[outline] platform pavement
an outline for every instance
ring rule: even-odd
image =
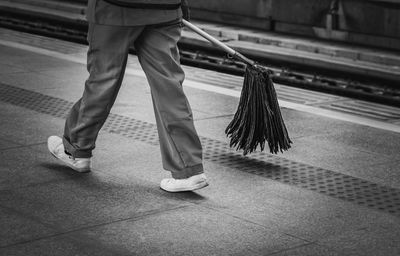
[[[169,174],[162,170],[158,146],[153,136],[154,120],[149,88],[144,77],[135,73],[138,68],[136,59],[130,56],[129,74],[125,77],[121,91],[112,112],[113,118],[118,119],[100,133],[93,161],[93,172],[86,174],[78,174],[59,164],[47,151],[46,140],[49,135],[61,134],[68,107],[79,98],[86,75],[85,65],[59,56],[40,53],[31,48],[23,49],[2,44],[0,48],[0,118],[0,255],[244,255],[362,255],[400,255],[400,217],[391,214],[293,185],[259,176],[217,161],[210,157],[204,163],[211,186],[195,192],[172,194],[159,190],[158,183]],[[286,160],[331,170],[339,175],[351,175],[354,179],[367,181],[399,194],[400,134],[290,109],[283,108],[282,112],[294,142],[293,148],[280,156],[284,165]],[[201,137],[216,142],[224,150],[227,142],[222,131],[232,117],[237,105],[237,98],[192,88],[184,87],[194,112],[195,124]],[[75,52],[72,43],[68,55],[84,60],[84,52]],[[205,153],[218,155],[223,153],[206,147]],[[140,137],[129,137],[137,129]]]
[[[395,84],[400,80],[400,54],[393,50],[385,50],[380,48],[366,47],[319,39],[302,37],[264,31],[197,20],[192,20],[194,24],[245,55],[255,56],[279,63],[283,62],[314,68],[322,68],[351,75],[358,75],[378,79],[385,79]],[[85,24],[85,6],[81,3],[72,3],[65,1],[43,0],[0,0],[0,7],[6,10],[57,20],[68,23]],[[193,32],[186,28],[183,32],[181,42],[195,46],[210,47],[210,43]]]

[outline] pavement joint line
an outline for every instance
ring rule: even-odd
[[[199,136],[204,149],[203,154],[205,161],[210,161],[223,166],[256,175],[286,184],[309,190],[366,207],[392,214],[400,217],[400,189],[384,186],[362,179],[348,175],[294,161],[281,157],[257,151],[250,156],[245,156],[231,148],[228,143],[205,137]],[[61,118],[65,117],[73,103],[59,98],[0,83],[0,100],[19,106],[26,107],[37,112]],[[111,113],[104,125],[103,130],[107,132],[114,133],[152,145],[158,145],[158,137],[155,124],[150,123],[121,115]]]
[[[88,226],[70,230],[66,231],[62,231],[59,233],[54,234],[40,237],[16,243],[10,244],[4,246],[0,246],[0,249],[2,249],[14,246],[31,243],[33,242],[51,238],[66,236],[71,239],[74,239],[74,237],[69,235],[69,234],[81,231],[95,228],[108,225],[126,221],[136,221],[150,216],[154,216],[166,212],[178,210],[180,209],[192,207],[191,205],[180,205],[182,206],[173,207],[161,210],[152,210],[144,212],[137,216],[126,218],[121,218],[117,220],[112,221]],[[6,207],[0,204],[0,207],[6,209],[15,213],[23,217],[31,220],[42,225],[47,228],[52,230],[56,232],[61,230],[58,228],[48,224],[33,216],[24,214],[13,208]]]
[[[301,247],[306,247],[311,245],[315,245],[323,247],[330,250],[331,251],[337,252],[336,250],[329,248],[326,247],[322,245],[317,244],[317,242],[311,242],[307,244],[304,244],[296,246],[290,248],[286,248],[276,252],[274,252],[270,254],[264,255],[267,256],[272,256],[283,253],[283,252],[290,251],[296,249],[303,248]]]
[[[4,151],[16,149],[21,148],[27,148],[37,146],[44,144],[47,144],[45,143],[37,143],[29,144],[23,145],[25,144],[18,143],[11,141],[7,141],[10,142],[11,142],[15,144],[19,144],[18,145],[10,147],[0,149],[0,151]]]
[[[91,173],[92,172],[84,173],[79,173],[71,169],[67,166],[60,163],[59,165],[68,170],[72,175],[68,177],[57,178],[41,182],[38,182],[16,187],[5,189],[0,189],[0,193],[2,191],[8,191],[19,190],[29,188],[33,188],[39,186],[45,185],[47,184],[58,183],[62,181],[71,181],[75,180],[84,175],[90,175]],[[91,171],[101,173],[109,178],[120,181],[124,181],[124,180],[117,176],[109,172],[96,168],[91,168]],[[39,143],[37,145],[47,144],[45,143]],[[0,207],[2,207],[1,200],[0,202]],[[52,156],[49,152],[49,156],[52,157]]]
[[[0,192],[15,191],[30,188],[35,188],[35,187],[44,185],[48,184],[57,183],[63,181],[69,181],[73,180],[78,179],[77,176],[73,176],[69,177],[57,178],[54,179],[36,183],[32,183],[27,185],[21,186],[5,189],[0,189]],[[2,201],[0,199],[0,207],[2,207],[5,205],[2,205]],[[71,172],[73,172],[72,170]],[[82,175],[81,173],[80,175]]]
[[[21,148],[25,147],[20,145],[18,146],[14,146],[2,148],[0,150],[1,152],[5,151],[10,150]]]
[[[355,115],[321,108],[313,106],[296,103],[283,100],[278,100],[281,107],[322,116],[353,123],[385,130],[400,133],[400,126],[392,123],[376,120]],[[11,47],[36,53],[69,61],[81,64],[86,65],[86,58],[82,58],[81,56],[74,56],[29,45],[0,39],[0,45]],[[185,86],[201,90],[238,98],[240,97],[240,91],[219,87],[188,79],[186,79],[183,86]],[[145,78],[145,73],[141,70],[135,69],[128,67],[126,70],[126,74],[137,76]]]
[[[245,222],[258,226],[262,227],[275,232],[279,232],[281,234],[289,236],[296,239],[311,243],[313,243],[312,241],[299,237],[289,233],[285,232],[278,231],[278,230],[262,224],[242,217],[216,208],[211,207],[213,206],[208,206],[201,204],[203,203],[199,203],[195,205],[197,205],[203,208],[207,209],[212,210],[221,214],[223,214],[242,221]]]
[[[180,200],[187,203],[191,204],[190,206],[188,205],[187,207],[192,207],[196,206],[205,209],[213,211],[239,220],[257,226],[264,228],[265,228],[274,232],[277,232],[281,234],[289,236],[296,239],[311,243],[313,243],[312,241],[293,235],[286,232],[282,232],[272,228],[269,226],[264,225],[260,223],[249,220],[245,218],[244,217],[220,210],[211,206],[204,205],[202,202],[196,202],[190,199],[186,199],[182,197],[178,197],[184,193],[178,193],[176,199]],[[118,176],[114,174],[109,174],[109,175],[121,180],[123,180]],[[99,170],[101,172],[105,172],[100,170]]]
[[[121,182],[125,181],[125,180],[118,176],[111,174],[113,173],[96,168],[91,168],[91,172],[81,173],[79,173],[71,169],[67,166],[61,163],[58,165],[68,170],[72,175],[68,177],[56,178],[54,179],[41,182],[32,183],[27,185],[16,187],[5,189],[0,189],[0,191],[12,191],[24,189],[29,188],[33,188],[39,186],[45,185],[47,184],[58,183],[62,181],[69,181],[78,180],[81,176],[88,175],[95,172],[100,173],[115,181],[119,181]],[[0,201],[0,207],[2,207],[1,200]],[[50,153],[49,152],[49,156],[52,157]]]
[[[184,193],[178,193],[176,199],[177,199],[190,204],[186,207],[192,207],[196,206],[205,209],[220,213],[221,214],[237,219],[241,221],[249,223],[256,226],[262,227],[275,232],[279,232],[281,234],[289,236],[293,238],[311,243],[312,243],[312,241],[290,234],[286,232],[282,232],[260,223],[249,220],[245,218],[244,217],[220,210],[211,206],[204,205],[202,202],[197,202],[190,199],[187,199],[179,196],[182,195],[187,192],[182,192]],[[109,175],[119,180],[124,180],[120,177],[111,173],[105,172],[101,170],[96,170],[98,171]]]
[[[38,218],[34,216],[28,215],[13,208],[8,207],[0,204],[0,208],[6,209],[6,210],[15,214],[22,217],[39,224],[44,226],[44,227],[53,231],[57,232],[57,230],[52,226],[48,224],[43,222]],[[0,249],[10,247],[21,244],[24,244],[39,240],[57,236],[57,234],[51,234],[53,235],[49,235],[23,241],[6,245],[4,246],[0,246]]]
[[[30,71],[25,71],[25,70],[23,71],[17,71],[4,73],[0,73],[0,76],[9,75],[9,74],[12,75],[18,75],[25,74],[29,74],[35,71],[28,70]]]

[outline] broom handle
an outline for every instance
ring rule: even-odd
[[[223,50],[233,57],[238,59],[244,62],[249,65],[254,66],[256,66],[256,63],[252,60],[244,56],[238,52],[218,40],[207,33],[196,26],[189,22],[184,19],[182,19],[183,24],[188,27],[196,33],[200,35]]]

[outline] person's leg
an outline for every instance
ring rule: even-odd
[[[121,85],[126,65],[129,47],[130,43],[138,36],[144,27],[131,28],[131,27],[108,26],[89,23],[88,39],[89,47],[87,58],[87,68],[90,75],[86,82],[82,98],[73,106],[66,120],[64,132],[63,142],[66,152],[70,154],[75,158],[88,158],[92,156],[92,151],[95,147],[95,143],[98,133],[105,121],[115,100]]]
[[[191,108],[183,91],[182,84],[184,77],[184,73],[180,65],[177,43],[180,37],[181,29],[179,24],[160,27],[148,26],[135,43],[135,47],[137,51],[140,62],[150,85],[156,120],[159,136],[162,159],[164,168],[172,173],[172,177],[176,179],[185,179],[203,173],[202,154],[202,147],[198,136],[194,126]]]

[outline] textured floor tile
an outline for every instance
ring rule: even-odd
[[[188,87],[183,87],[186,93],[192,109],[201,111],[209,115],[204,117],[212,117],[219,116],[230,115],[235,114],[239,100],[240,99],[232,97],[215,93],[212,93],[205,91]],[[203,117],[199,116],[194,119],[200,119]]]
[[[348,171],[355,175],[353,176],[363,177],[368,180],[375,183],[394,188],[400,189],[400,161],[387,161],[387,162],[379,164],[367,166],[361,170],[359,169],[349,169]]]
[[[3,161],[0,161],[0,190],[7,190],[19,188],[52,181],[70,179],[78,176],[78,174],[66,167],[60,167],[57,163],[54,157],[53,158],[47,149],[47,145],[43,144],[29,147],[21,147],[0,151],[0,157]]]
[[[271,256],[346,256],[350,254],[345,254],[342,252],[338,252],[331,249],[329,249],[325,247],[313,244],[306,244],[308,245],[301,246],[291,249],[280,252],[271,254]]]
[[[240,217],[245,218],[265,226],[275,228],[291,235],[314,241],[321,238],[341,233],[345,230],[352,230],[379,225],[392,225],[395,217],[344,201],[304,189],[295,187],[250,174],[211,163],[206,161],[205,170],[210,182],[210,186],[197,192],[192,196],[176,195],[193,203],[200,203],[212,208]],[[129,139],[117,135],[101,137],[96,154],[98,167],[107,170],[112,170],[112,174],[127,180],[143,179],[150,180],[156,184],[166,175],[159,169],[152,169],[150,165],[145,163],[156,161],[161,166],[158,146],[150,146],[143,143],[134,143]],[[118,164],[119,168],[113,170],[113,167]],[[117,151],[120,146],[124,151]]]
[[[354,124],[346,129],[334,130],[329,133],[331,134],[316,136],[313,137],[314,139],[324,141],[328,144],[333,142],[352,147],[357,148],[363,151],[382,155],[389,159],[396,160],[400,160],[400,155],[399,151],[400,147],[400,133],[391,132],[369,127]]]
[[[74,102],[81,97],[83,91],[85,79],[80,73],[76,73],[75,76],[69,77],[65,77],[62,79],[44,74],[41,72],[28,72],[30,73],[0,75],[0,78],[3,83],[8,85],[43,94],[58,98],[62,98],[71,102]],[[63,72],[57,70],[52,73]]]
[[[21,146],[21,145],[14,142],[8,140],[3,137],[0,137],[0,150],[9,149],[9,148],[13,148]]]
[[[345,130],[351,128],[353,124],[334,119],[311,114],[311,113],[302,112],[291,109],[282,108],[282,114],[287,128],[290,136],[294,141],[296,143],[297,138],[305,137],[310,136],[314,136],[320,134],[328,134],[332,132],[337,131]]]
[[[290,150],[284,153],[284,157],[291,160],[305,163],[314,166],[320,167],[325,169],[332,170],[342,173],[351,175],[348,170],[362,170],[367,167],[372,165],[385,163],[391,159],[382,154],[373,153],[332,140],[328,141],[320,138],[317,136],[312,136],[308,137],[305,137],[295,140]]]
[[[114,248],[124,249],[134,255],[261,255],[302,244],[304,241],[282,234],[274,232],[266,228],[211,210],[195,206],[170,211],[148,216],[134,220],[120,222],[81,231],[76,235],[83,239],[88,240]]]
[[[57,236],[38,240],[27,243],[23,243],[3,248],[0,248],[0,255],[15,256],[85,256],[116,256],[129,255],[116,248],[108,248],[101,244],[95,244],[85,243],[85,241],[80,241],[63,236],[62,237]]]
[[[64,231],[94,225],[130,218],[152,212],[162,211],[187,204],[184,201],[166,196],[158,187],[143,180],[138,180],[127,182],[93,171],[92,173],[82,174],[73,179],[57,181],[27,187],[16,190],[10,190],[5,193],[0,194],[0,205],[13,209],[36,218],[47,224]],[[53,165],[54,171],[70,171],[63,166]]]
[[[155,146],[116,134],[103,132],[99,134],[96,148],[93,153],[93,166],[111,175],[119,177],[127,182],[134,181],[138,179],[145,180],[154,184],[154,187],[157,187],[162,178],[171,177],[170,172],[163,170],[159,146]]]
[[[195,126],[200,136],[202,136],[216,140],[224,142],[228,144],[230,139],[226,137],[225,130],[226,128],[233,118],[233,114],[228,116],[217,116],[204,119],[196,120],[195,121]]]
[[[5,137],[12,142],[23,145],[30,145],[39,143],[43,143],[47,141],[48,136],[53,135],[58,135],[62,133],[65,121],[60,118],[56,118],[46,114],[42,114],[31,110],[6,103],[0,102],[0,108],[1,106],[0,114],[2,122],[0,124],[0,136]]]
[[[345,230],[353,230],[366,227],[391,225],[396,222],[396,217],[324,195],[311,191],[281,183],[209,163],[206,163],[205,168],[211,185],[197,193],[206,199],[201,200],[186,198],[194,203],[200,203],[208,207],[246,219],[264,226],[268,227],[311,241],[315,241],[321,238],[341,233]]]
[[[5,63],[0,63],[0,74],[7,74],[20,73],[24,71],[24,69],[16,67],[16,66]]]
[[[55,234],[56,232],[50,228],[42,224],[16,212],[0,207],[0,248],[13,244],[25,242],[47,236]],[[0,255],[6,255],[8,254],[1,254],[1,249],[0,250]]]
[[[369,256],[395,256],[400,255],[400,240],[399,231],[395,232],[384,230],[378,227],[363,229],[345,232],[339,235],[320,240],[318,243],[327,247],[343,251],[344,253],[352,255]]]
[[[29,51],[27,51],[6,46],[2,46],[0,50],[3,59],[8,60],[8,63],[12,65],[25,70],[34,71],[38,71],[55,68],[56,67],[62,67],[73,66],[76,64],[71,62],[43,55]]]

